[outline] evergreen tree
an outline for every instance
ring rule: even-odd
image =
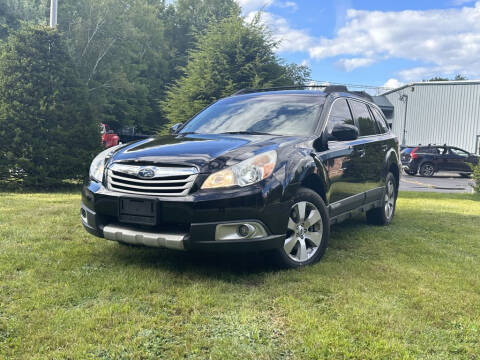
[[[252,88],[291,85],[305,82],[309,76],[309,69],[301,66],[283,65],[273,52],[276,45],[271,39],[268,32],[259,22],[258,17],[250,24],[246,24],[243,18],[235,15],[216,24],[211,24],[205,34],[199,36],[196,48],[189,53],[189,61],[183,71],[185,75],[175,82],[168,92],[166,98],[161,104],[170,125],[187,120],[196,113],[219,98],[227,96],[242,88]],[[167,131],[166,127],[163,132]]]
[[[88,104],[86,88],[79,80],[61,35],[57,31],[41,26],[26,26],[10,34],[0,51],[0,145],[0,177],[11,179],[22,179],[26,185],[44,186],[54,184],[64,179],[80,179],[88,172],[88,165],[100,142],[98,125],[92,116]]]

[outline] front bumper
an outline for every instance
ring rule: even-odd
[[[125,243],[157,247],[164,247],[179,250],[238,251],[246,252],[280,248],[284,244],[288,215],[291,204],[287,201],[281,201],[281,188],[277,186],[255,186],[239,189],[216,191],[199,191],[195,194],[182,197],[157,197],[153,198],[158,204],[158,224],[153,226],[119,223],[119,204],[121,198],[138,198],[152,200],[152,197],[141,196],[109,191],[100,184],[93,181],[82,190],[81,216],[83,225],[88,232],[96,236]],[[244,221],[253,221],[261,224],[266,231],[266,236],[259,238],[231,240],[215,240],[216,225]]]

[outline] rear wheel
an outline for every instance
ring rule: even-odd
[[[386,225],[390,224],[393,218],[395,212],[397,195],[398,193],[398,186],[395,178],[392,173],[388,173],[386,178],[384,194],[382,198],[382,204],[380,207],[372,209],[366,212],[367,221],[369,224],[380,225]]]
[[[283,247],[276,250],[275,254],[280,266],[292,268],[303,266],[313,263],[321,259],[325,252],[329,235],[329,219],[326,207],[321,197],[316,193],[310,189],[302,188],[296,194],[288,219],[286,239]]]
[[[470,178],[471,176],[471,174],[469,173],[460,173],[459,175],[464,178]]]
[[[435,169],[432,163],[427,163],[429,162],[422,164],[422,165],[420,169],[420,175],[426,177],[430,177],[434,175],[435,171]]]

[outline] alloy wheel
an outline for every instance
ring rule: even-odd
[[[388,179],[386,186],[385,198],[384,199],[385,203],[384,207],[385,211],[385,215],[386,219],[390,219],[393,215],[395,203],[395,185],[392,179]]]
[[[434,171],[434,169],[432,165],[428,164],[427,164],[423,166],[423,175],[428,176],[426,177],[433,175]]]
[[[284,244],[284,251],[293,261],[300,262],[304,262],[312,258],[318,250],[322,242],[323,236],[323,220],[320,212],[314,204],[304,201],[295,203],[292,207],[288,221],[288,226],[287,237]]]

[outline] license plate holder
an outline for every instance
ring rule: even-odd
[[[119,205],[119,222],[143,225],[151,225],[153,226],[157,224],[157,210],[158,206],[157,202],[153,200],[133,198],[120,198]]]

